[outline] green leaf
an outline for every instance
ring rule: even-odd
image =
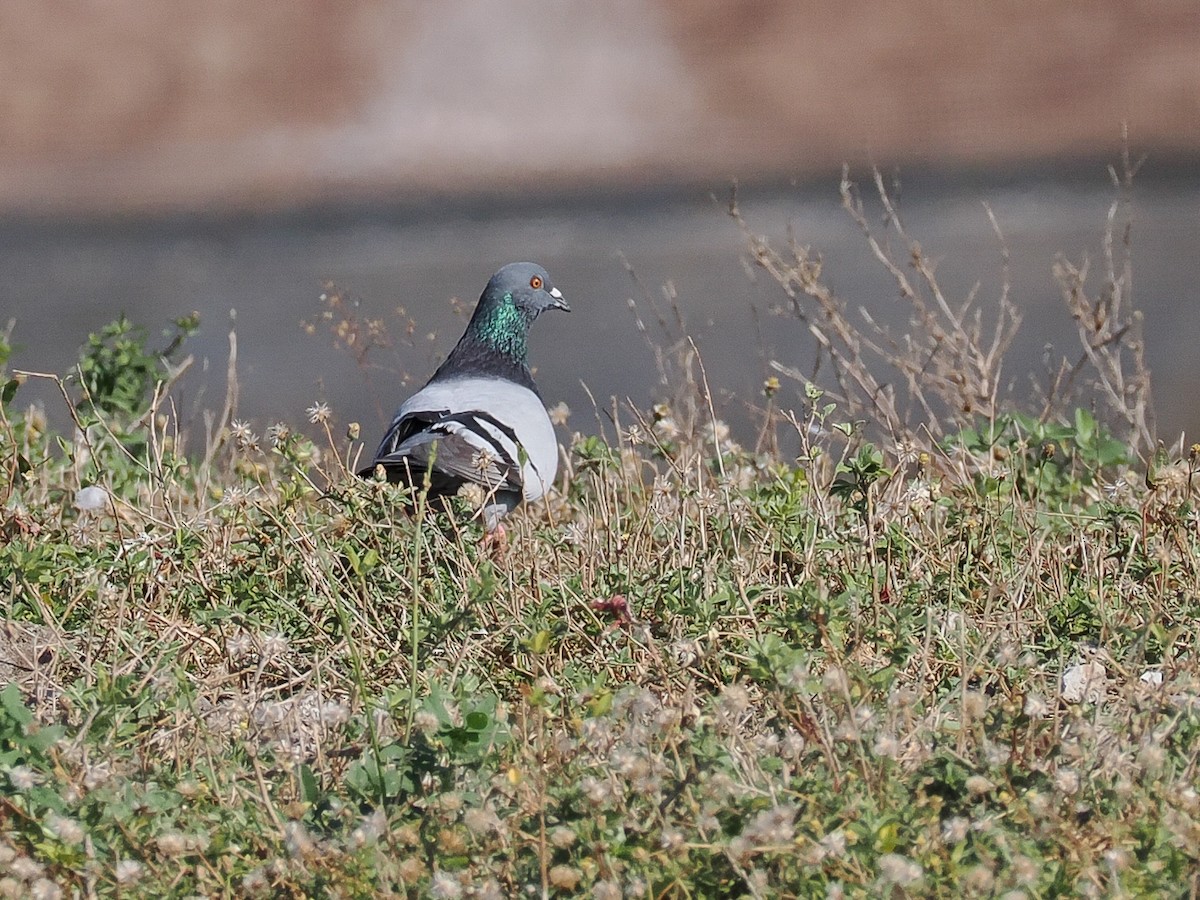
[[[1096,422],[1094,417],[1086,410],[1082,408],[1076,408],[1074,413],[1076,436],[1079,443],[1084,444],[1089,443],[1096,429]]]
[[[320,793],[318,781],[311,767],[306,764],[302,764],[299,770],[299,779],[303,798],[307,803],[315,805],[320,798]]]
[[[478,711],[474,711],[466,715],[465,720],[465,727],[473,731],[482,731],[488,726],[490,719],[486,713]]]
[[[609,690],[603,690],[594,696],[587,704],[589,713],[593,717],[598,717],[606,714],[612,709],[613,703],[613,693]]]
[[[344,549],[344,553],[352,571],[357,575],[363,575],[363,567],[361,559],[355,549],[351,546],[347,545]]]
[[[528,647],[532,653],[540,655],[545,653],[549,648],[551,640],[551,633],[547,630],[543,629],[531,637],[528,642]]]
[[[899,824],[893,820],[889,820],[880,825],[876,831],[875,840],[875,845],[878,850],[885,853],[893,852],[898,844],[899,834]]]
[[[9,719],[23,729],[27,728],[33,721],[33,714],[26,706],[16,683],[9,682],[0,693],[0,704]]]

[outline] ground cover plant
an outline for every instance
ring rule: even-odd
[[[452,516],[404,515],[400,488],[353,478],[360,434],[318,402],[306,422],[256,428],[237,420],[235,367],[224,410],[186,429],[171,398],[195,321],[181,319],[162,343],[122,320],[89,339],[75,374],[56,379],[76,427],[58,434],[20,400],[26,374],[5,373],[0,401],[0,589],[0,896],[822,897],[827,896],[1194,896],[1200,859],[1197,519],[1191,494],[1199,450],[1157,444],[1129,277],[1122,204],[1133,167],[1122,167],[1099,277],[1064,259],[1057,272],[1082,344],[1028,403],[1007,394],[1001,364],[1020,317],[1003,284],[988,317],[979,298],[948,299],[876,173],[869,203],[846,177],[842,199],[912,311],[912,328],[893,336],[825,287],[818,255],[758,237],[733,203],[752,263],[779,284],[785,312],[805,319],[821,351],[821,366],[806,377],[785,359],[764,379],[758,440],[735,442],[713,409],[701,358],[682,332],[660,346],[664,380],[676,388],[646,412],[615,403],[603,433],[575,433],[564,450],[564,477],[549,505],[516,515],[506,557],[484,553],[468,496]],[[363,321],[331,290],[325,319],[356,353],[383,344],[381,325]]]

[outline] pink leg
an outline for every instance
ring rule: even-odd
[[[498,523],[494,530],[485,532],[482,542],[482,548],[496,558],[502,557],[506,554],[508,546],[508,540],[506,531],[503,523]]]

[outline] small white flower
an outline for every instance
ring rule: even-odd
[[[579,870],[567,865],[560,864],[551,868],[548,873],[550,884],[559,890],[573,893],[578,884],[581,876]]]
[[[571,414],[569,406],[564,402],[560,402],[548,411],[548,416],[553,424],[559,426],[565,426],[567,423]]]
[[[122,886],[128,886],[137,882],[141,877],[143,873],[143,868],[141,864],[134,860],[125,859],[118,862],[115,868],[115,875],[117,883]]]
[[[673,827],[667,827],[662,830],[660,838],[660,844],[663,849],[670,851],[676,851],[684,846],[685,840],[683,834]]]
[[[904,856],[893,853],[888,853],[880,857],[878,863],[881,881],[901,887],[911,886],[920,881],[923,875],[923,869],[918,863]]]
[[[345,701],[329,700],[321,704],[320,711],[320,719],[323,724],[333,727],[342,725],[349,721],[351,711],[349,706]]]
[[[276,633],[267,636],[263,641],[262,648],[262,654],[265,659],[270,660],[287,655],[289,647],[287,638],[280,634]]]
[[[252,432],[247,422],[239,420],[234,420],[230,426],[230,435],[233,439],[236,446],[239,450],[244,450],[249,449],[254,450],[258,450],[258,436]]]
[[[911,441],[901,440],[896,443],[894,448],[897,464],[902,467],[916,462],[920,453],[920,448]]]
[[[106,762],[102,762],[85,766],[83,782],[85,788],[90,791],[98,788],[108,781],[112,776],[112,772],[111,765]]]
[[[308,831],[302,823],[297,821],[289,821],[284,827],[285,847],[292,858],[302,860],[313,855],[316,850],[316,845]]]
[[[1161,770],[1166,758],[1166,753],[1162,746],[1149,737],[1144,739],[1136,758],[1137,763],[1142,770],[1151,775],[1157,775]]]
[[[1018,855],[1012,860],[1011,867],[1013,873],[1019,883],[1026,886],[1032,886],[1038,879],[1040,872],[1037,863],[1032,859],[1023,855]]]
[[[1045,717],[1049,711],[1049,706],[1045,698],[1035,693],[1030,693],[1026,698],[1023,711],[1026,716],[1036,719]]]
[[[1038,818],[1043,818],[1048,815],[1052,806],[1051,799],[1046,793],[1035,790],[1029,790],[1025,796],[1026,803],[1030,811]]]
[[[795,837],[794,824],[796,810],[789,806],[776,806],[759,813],[744,830],[743,834],[760,846],[774,846],[791,844]]]
[[[44,866],[40,863],[26,856],[22,856],[12,861],[9,870],[19,878],[25,881],[32,881],[41,877],[44,871]]]
[[[463,821],[469,831],[478,838],[484,836],[491,832],[500,830],[502,824],[497,815],[492,809],[485,807],[472,807],[463,814]]]
[[[266,891],[269,885],[268,877],[263,867],[259,867],[251,871],[244,876],[242,880],[242,888],[247,894],[254,895]]]
[[[803,755],[807,745],[806,741],[802,734],[796,729],[790,728],[784,734],[781,742],[780,751],[785,758],[793,760],[798,760]]]
[[[582,523],[577,521],[573,521],[562,527],[562,532],[564,540],[570,545],[576,547],[582,546],[586,541],[588,533],[588,527],[586,523]]]
[[[725,687],[718,698],[715,711],[718,719],[722,724],[728,727],[736,723],[740,718],[751,706],[751,697],[749,691],[743,686],[739,684],[730,684]]]
[[[663,440],[670,441],[677,439],[681,435],[681,430],[675,418],[665,414],[663,417],[655,420],[652,427],[658,437]]]
[[[1015,642],[1007,640],[1001,640],[994,654],[994,661],[996,665],[1007,668],[1016,664],[1020,654],[1019,647]]]
[[[876,756],[894,760],[900,755],[901,746],[899,741],[894,735],[884,732],[878,735],[875,740],[873,749]]]
[[[382,835],[386,833],[388,828],[388,823],[386,815],[381,809],[377,809],[369,815],[364,817],[351,834],[351,844],[360,847],[376,843]]]
[[[437,715],[431,711],[426,709],[420,709],[414,715],[413,720],[413,724],[416,729],[426,735],[432,735],[437,732],[441,725],[441,723]]]
[[[289,426],[285,423],[281,422],[277,422],[269,427],[267,432],[273,446],[278,447],[286,443],[291,434]]]
[[[484,475],[490,472],[493,468],[496,462],[496,456],[485,448],[477,451],[472,458],[472,466],[480,475]]]
[[[985,896],[990,895],[994,887],[995,881],[994,873],[985,865],[977,865],[967,871],[963,880],[963,885],[968,888],[973,896]]]
[[[17,791],[27,791],[43,781],[41,775],[28,767],[22,765],[18,765],[10,768],[7,773],[9,781]]]
[[[439,900],[455,900],[462,896],[462,887],[458,880],[448,873],[440,871],[434,874],[430,884],[430,896]]]
[[[613,786],[607,779],[601,779],[591,776],[586,776],[580,783],[581,789],[589,801],[596,806],[601,806],[610,800],[615,793]]]
[[[482,485],[474,482],[466,482],[458,488],[457,495],[465,500],[467,504],[473,508],[477,508],[482,507],[487,498],[488,494]]]
[[[955,845],[964,841],[970,829],[970,823],[968,819],[958,816],[947,818],[943,823],[941,830],[941,837],[943,842],[948,845]]]
[[[222,490],[221,497],[222,501],[229,507],[240,507],[245,505],[248,500],[248,493],[241,485],[230,485]]]
[[[972,775],[966,779],[965,785],[969,793],[973,795],[981,795],[989,793],[994,789],[994,785],[987,777],[980,775]]]
[[[82,842],[85,835],[83,829],[77,821],[52,813],[47,819],[46,826],[49,831],[65,844],[76,845]]]
[[[1057,790],[1064,794],[1071,795],[1075,794],[1080,789],[1081,783],[1080,777],[1077,772],[1072,769],[1063,767],[1059,769],[1054,776],[1054,783]]]
[[[1104,861],[1114,873],[1121,872],[1129,866],[1132,860],[1129,852],[1122,848],[1114,847],[1104,853]]]
[[[253,645],[250,637],[245,631],[238,631],[229,637],[226,642],[226,650],[231,662],[237,663],[250,654],[253,648]]]
[[[105,488],[95,485],[82,488],[76,492],[74,499],[74,507],[81,512],[98,512],[105,511],[109,508],[110,500],[109,495]]]
[[[317,402],[306,410],[307,415],[310,423],[315,424],[327,422],[331,414],[331,409],[325,402]]]
[[[1097,660],[1093,660],[1071,667],[1063,673],[1061,691],[1062,699],[1069,703],[1098,703],[1103,697],[1106,690],[1107,673],[1104,665]]]
[[[187,836],[175,831],[171,831],[158,836],[155,840],[158,850],[165,855],[171,857],[180,857],[187,853],[189,848],[189,841]]]
[[[847,841],[846,832],[841,829],[837,829],[826,834],[819,840],[818,845],[821,849],[823,855],[836,859],[842,857],[845,853],[847,845]]]

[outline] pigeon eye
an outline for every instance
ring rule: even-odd
[[[536,290],[543,288],[543,280],[539,275],[534,275],[530,281],[530,287]]]

